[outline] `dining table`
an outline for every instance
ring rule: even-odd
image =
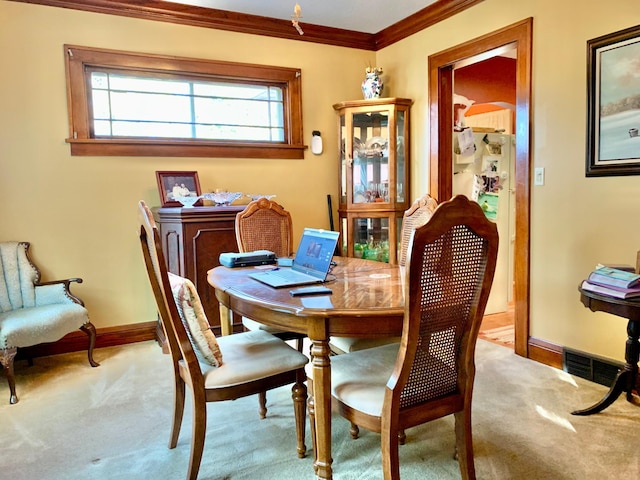
[[[208,271],[208,282],[215,290],[215,294],[221,306],[221,326],[223,335],[232,333],[233,315],[240,315],[279,329],[306,334],[311,343],[310,361],[313,378],[313,390],[308,393],[312,396],[315,422],[315,451],[314,472],[317,479],[330,480],[333,474],[331,446],[331,355],[329,343],[332,337],[382,338],[401,335],[404,315],[404,296],[405,268],[391,264],[358,258],[335,256],[335,265],[323,284],[331,289],[331,294],[303,296],[292,296],[290,292],[294,288],[273,288],[248,276],[258,268],[277,268],[268,266],[233,268],[218,266]]]

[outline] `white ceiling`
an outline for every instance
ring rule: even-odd
[[[376,33],[438,1],[439,0],[171,0],[172,2],[275,18],[283,20],[291,20],[296,2],[300,5],[302,12],[302,17],[299,21],[303,30],[305,23],[368,33]]]

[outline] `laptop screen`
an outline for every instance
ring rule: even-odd
[[[339,232],[324,230],[305,228],[293,263],[293,269],[305,273],[318,276],[325,277],[329,269],[339,235]]]

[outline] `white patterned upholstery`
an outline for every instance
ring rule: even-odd
[[[88,313],[81,300],[70,294],[69,283],[73,281],[81,282],[81,279],[72,279],[40,284],[40,272],[28,257],[29,242],[0,242],[0,360],[7,376],[11,392],[10,402],[15,404],[18,400],[15,391],[15,382],[13,372],[13,363],[18,349],[44,343],[56,342],[69,333],[81,328],[89,337],[89,361],[92,366],[97,366],[92,357],[92,353],[95,342],[95,327],[89,322]]]
[[[195,286],[190,280],[168,272],[168,276],[176,306],[181,319],[186,328],[187,333],[193,345],[199,361],[203,361],[215,367],[221,366],[223,363],[222,355],[216,337],[212,331],[200,299]]]
[[[5,312],[16,309],[35,306],[35,288],[34,284],[39,280],[38,272],[35,268],[29,261],[26,254],[26,247],[24,243],[20,242],[4,242],[0,244],[0,266],[3,274],[0,278],[0,308],[2,312]]]
[[[85,308],[77,304],[56,304],[39,307],[23,308],[0,314],[0,349],[6,349],[15,347],[20,348],[59,340],[67,334],[82,327],[89,319]]]
[[[36,344],[56,341],[72,331],[77,330],[89,321],[87,310],[67,296],[64,283],[36,286],[39,279],[39,272],[27,257],[28,244],[24,242],[1,242],[0,247],[0,267],[2,271],[0,280],[0,349],[16,348],[31,346]]]

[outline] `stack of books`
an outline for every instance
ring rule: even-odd
[[[587,279],[582,284],[581,288],[584,290],[607,296],[624,299],[640,297],[640,275],[633,272],[605,266],[599,266],[592,271]]]

